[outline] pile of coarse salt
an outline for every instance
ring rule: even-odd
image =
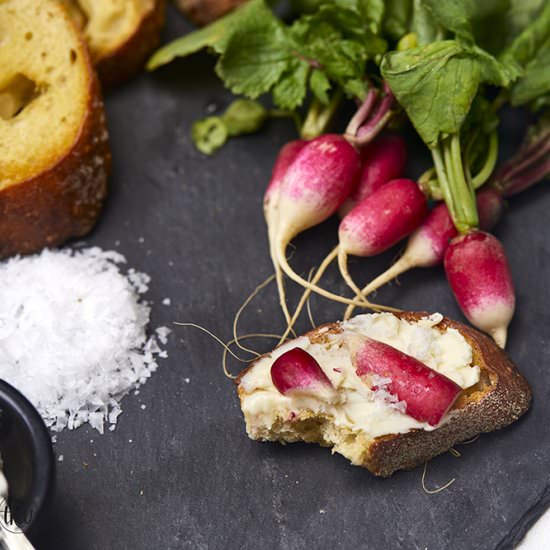
[[[17,257],[0,264],[0,377],[20,390],[37,408],[51,430],[73,429],[87,422],[102,434],[106,421],[113,430],[121,410],[119,402],[123,396],[145,382],[157,368],[156,357],[166,357],[166,352],[161,350],[158,343],[165,344],[169,329],[162,327],[157,329],[155,336],[147,337],[146,328],[149,321],[150,307],[139,300],[139,295],[147,290],[150,277],[131,269],[125,277],[117,265],[126,261],[120,253],[94,247],[78,251],[64,250],[55,251],[45,250],[41,254],[27,257]]]

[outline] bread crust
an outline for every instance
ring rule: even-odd
[[[160,42],[160,33],[165,21],[165,14],[166,0],[155,0],[153,8],[141,21],[131,36],[120,46],[114,51],[105,56],[94,60],[98,74],[104,89],[110,89],[128,80],[140,71],[151,54],[158,46]]]
[[[414,468],[434,457],[449,450],[452,446],[480,434],[503,428],[518,419],[528,410],[532,397],[531,388],[504,351],[497,346],[492,339],[474,329],[445,317],[435,328],[453,328],[459,331],[473,349],[473,362],[480,367],[480,382],[463,393],[455,403],[449,413],[449,418],[443,425],[432,431],[414,429],[406,433],[381,436],[370,440],[365,444],[363,461],[359,465],[367,468],[374,474],[381,477],[388,477],[397,470]],[[342,332],[339,322],[321,326],[305,334],[313,342],[323,342],[328,335]],[[395,315],[409,321],[415,321],[430,314],[423,312],[403,312]],[[239,398],[245,394],[239,383],[248,370],[254,367],[253,363],[240,373],[236,380]]]
[[[69,151],[46,170],[37,175],[13,184],[0,191],[0,259],[16,254],[26,254],[36,252],[43,248],[60,245],[69,238],[83,236],[92,229],[98,217],[107,193],[107,178],[110,170],[111,160],[104,110],[99,85],[88,58],[85,58],[86,68],[90,76],[90,82],[86,114],[77,137]]]

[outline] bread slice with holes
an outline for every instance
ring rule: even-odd
[[[90,231],[96,222],[106,196],[110,157],[103,105],[97,80],[84,41],[63,8],[52,0],[1,0],[0,8],[0,257],[37,251],[44,247],[58,245],[71,237],[81,237]]]
[[[286,443],[301,441],[317,443],[345,456],[355,465],[365,467],[378,476],[387,477],[397,470],[413,468],[448,450],[454,445],[482,433],[500,429],[515,421],[528,410],[531,399],[530,387],[506,354],[490,338],[471,328],[437,314],[408,312],[400,314],[387,313],[359,315],[346,322],[338,322],[322,326],[301,337],[286,343],[258,359],[237,377],[237,389],[248,435],[253,439]],[[415,358],[460,386],[457,400],[435,426],[410,417],[408,402],[399,402],[390,386],[369,386],[358,374],[353,341],[366,337],[387,344]],[[303,349],[314,358],[332,385],[330,393],[313,385],[306,391],[297,386],[294,392],[280,392],[272,378],[272,367],[275,360],[297,347]],[[382,382],[392,384],[391,379]]]
[[[161,31],[165,16],[165,0],[57,0],[65,5],[77,25],[83,33],[102,83],[106,87],[111,87],[125,81],[136,74],[143,66],[146,60],[159,44]]]
[[[247,1],[248,0],[175,0],[177,7],[194,23],[199,26],[206,25],[221,17]]]

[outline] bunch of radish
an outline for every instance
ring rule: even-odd
[[[475,32],[480,14],[466,2],[439,2],[437,10],[424,2],[377,2],[374,12],[369,2],[290,2],[294,15],[284,21],[267,0],[252,0],[210,28],[191,33],[162,48],[147,63],[149,70],[205,49],[219,57],[216,72],[228,90],[246,97],[235,101],[222,116],[211,116],[199,123],[211,129],[213,120],[223,130],[219,136],[206,131],[209,147],[204,147],[202,132],[193,132],[198,149],[208,152],[227,137],[252,133],[271,117],[293,118],[301,138],[286,145],[281,151],[263,202],[271,255],[282,309],[289,333],[311,292],[347,305],[346,317],[357,307],[392,310],[370,302],[369,294],[412,267],[429,267],[442,264],[459,305],[473,324],[493,335],[502,346],[515,303],[508,265],[498,242],[489,233],[502,211],[502,200],[522,191],[550,174],[550,120],[547,107],[548,86],[533,64],[545,55],[550,17],[550,3],[537,1],[518,18],[517,10],[503,2],[486,2],[483,18],[496,15],[515,32],[487,51]],[[299,234],[337,213],[341,218],[338,243],[308,281],[293,270],[286,257],[288,244]],[[530,108],[536,119],[517,155],[497,170],[499,109],[505,105]],[[431,154],[434,166],[417,182],[403,176],[407,149],[401,137],[378,136],[390,120],[399,122],[408,120]],[[407,248],[397,263],[370,283],[358,285],[348,271],[348,256],[370,257],[386,250],[410,235]],[[341,296],[318,284],[328,266],[335,261],[353,296]],[[343,134],[325,134],[342,101],[357,101],[358,107]],[[273,55],[266,55],[262,48],[251,48],[241,39],[258,20],[272,39]],[[294,314],[290,313],[286,299],[285,276],[305,288]],[[339,47],[319,48],[320,31]],[[264,77],[253,78],[244,66],[263,67]],[[252,100],[265,95],[271,96],[274,110]],[[468,261],[474,248],[478,263]],[[494,290],[493,280],[507,281]],[[464,70],[437,70],[453,65]],[[399,25],[394,24],[395,10],[399,11]]]
[[[275,268],[281,304],[288,325],[283,340],[292,328],[310,292],[349,305],[344,318],[349,318],[355,307],[369,307],[378,311],[395,309],[370,303],[368,295],[406,270],[416,267],[430,267],[443,263],[452,290],[460,307],[473,325],[491,334],[502,347],[506,341],[506,329],[514,312],[514,293],[510,273],[503,249],[497,239],[488,233],[500,218],[503,208],[502,194],[493,188],[482,189],[476,196],[480,227],[464,235],[458,234],[445,203],[439,203],[429,211],[428,202],[418,183],[402,177],[406,159],[406,146],[399,136],[384,136],[361,149],[344,135],[326,134],[310,141],[298,140],[285,144],[278,157],[264,199],[264,211],[268,229],[271,254]],[[312,280],[308,281],[293,271],[286,257],[287,246],[296,235],[326,220],[337,212],[343,216],[339,228],[339,244],[324,260]],[[349,255],[371,257],[388,249],[411,234],[405,253],[393,266],[361,290],[348,274],[347,259]],[[317,283],[330,263],[337,258],[341,274],[356,296],[345,297],[322,288]],[[284,274],[306,289],[293,316],[288,312],[283,279]]]
[[[311,292],[346,305],[344,319],[349,318],[356,307],[395,311],[392,307],[373,304],[368,295],[411,268],[443,265],[451,289],[462,311],[473,325],[491,335],[500,346],[505,346],[508,326],[514,313],[515,297],[510,271],[502,245],[490,233],[502,215],[504,207],[503,197],[508,197],[531,186],[549,171],[547,156],[547,135],[541,137],[544,147],[528,144],[519,151],[518,158],[511,159],[495,172],[491,181],[484,185],[493,171],[498,144],[495,132],[491,133],[489,152],[485,165],[474,177],[462,174],[470,210],[469,223],[457,219],[457,204],[447,195],[435,196],[426,194],[426,186],[404,177],[407,154],[406,142],[396,134],[377,136],[391,116],[393,95],[384,83],[384,95],[372,90],[358,109],[343,135],[325,134],[308,141],[303,139],[292,141],[280,150],[264,200],[264,211],[268,229],[271,257],[274,265],[281,306],[288,326],[280,341],[290,333]],[[328,219],[336,213],[341,217],[338,233],[339,243],[323,260],[311,280],[307,280],[291,269],[286,254],[288,244],[300,233]],[[367,284],[357,285],[348,271],[348,256],[371,257],[387,250],[409,236],[404,253],[388,270]],[[338,263],[340,274],[354,294],[350,298],[322,288],[318,282],[333,261]],[[293,315],[288,310],[284,281],[285,275],[305,289]],[[440,182],[448,176],[434,160],[435,173]]]
[[[329,134],[322,135],[308,142],[299,141],[288,144],[279,153],[271,179],[264,197],[264,213],[268,229],[271,255],[277,279],[281,305],[290,329],[293,322],[289,317],[282,277],[283,272],[295,282],[328,298],[346,304],[372,306],[365,298],[347,298],[318,287],[315,283],[326,267],[338,254],[338,250],[334,250],[325,261],[313,281],[309,283],[292,270],[286,258],[287,245],[300,233],[324,221],[333,215],[356,190],[361,173],[362,162],[360,148],[371,141],[378,133],[387,119],[393,98],[388,90],[376,107],[377,92],[372,89],[350,123],[345,135]]]

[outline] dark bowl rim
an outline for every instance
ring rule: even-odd
[[[51,498],[53,493],[55,474],[55,463],[52,443],[49,431],[37,410],[21,392],[3,380],[0,380],[0,407],[11,410],[18,418],[28,435],[31,445],[33,478],[31,488],[30,508],[33,516],[23,528],[24,532],[32,532],[38,527],[46,504]]]

